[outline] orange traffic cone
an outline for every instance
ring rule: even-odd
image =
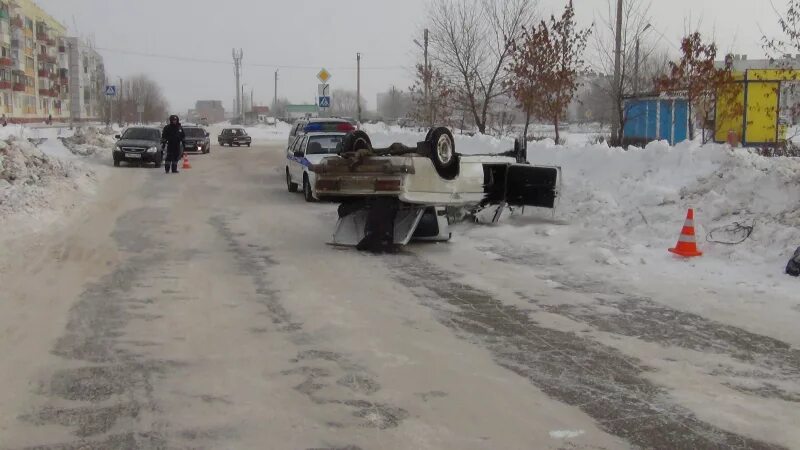
[[[191,166],[188,159],[188,155],[184,153],[183,158],[183,162],[182,169],[191,169]]]
[[[677,244],[675,248],[670,248],[669,251],[675,254],[685,257],[694,257],[701,256],[703,253],[699,251],[696,244],[696,240],[694,224],[694,212],[692,208],[690,208],[687,213],[687,217]]]

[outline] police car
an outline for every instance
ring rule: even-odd
[[[311,166],[319,163],[324,159],[336,155],[338,151],[338,146],[347,133],[355,130],[354,126],[347,122],[308,122],[287,148],[286,180],[288,192],[297,192],[300,186],[307,202],[315,201],[314,187],[316,178]]]

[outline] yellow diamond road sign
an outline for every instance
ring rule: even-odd
[[[323,83],[325,83],[331,78],[331,74],[324,68],[320,70],[321,71],[317,74],[317,78]]]

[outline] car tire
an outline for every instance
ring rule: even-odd
[[[292,183],[290,173],[288,168],[286,168],[286,178],[287,188],[290,193],[295,193],[298,191],[298,187],[297,183]]]
[[[303,181],[303,193],[305,201],[310,203],[315,201],[310,183],[308,176],[308,175],[304,174]]]
[[[426,141],[430,147],[430,158],[439,176],[448,180],[454,180],[459,174],[460,160],[460,156],[455,150],[454,138],[449,130],[444,127],[439,127],[429,131],[427,136]]]
[[[160,168],[162,165],[162,157],[160,157],[154,160],[154,168]]]
[[[116,158],[114,158],[113,163],[115,167],[119,167],[120,165],[120,160]]]
[[[362,149],[371,150],[372,148],[371,141],[367,133],[362,130],[357,130],[346,134],[342,141],[341,148],[339,153],[352,153]]]
[[[249,143],[247,144],[246,144],[249,149],[251,146],[251,144]]]

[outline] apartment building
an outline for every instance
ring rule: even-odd
[[[77,52],[70,52],[70,41],[67,37],[65,27],[45,12],[33,0],[0,0],[0,112],[8,119],[17,122],[39,122],[51,118],[55,121],[68,121],[71,113],[71,102],[73,98],[79,99],[79,119],[96,119],[100,117],[100,106],[102,102],[98,92],[105,80],[102,58],[94,52],[85,65],[83,55],[91,52],[81,51],[89,46],[75,44]],[[82,77],[77,85],[72,79],[71,64],[76,75],[87,67],[87,84]],[[95,105],[86,109],[85,104]]]
[[[102,56],[86,41],[78,38],[66,37],[68,68],[68,84],[70,109],[69,109],[71,121],[78,121],[97,120],[103,118],[106,102],[104,91],[107,80]]]

